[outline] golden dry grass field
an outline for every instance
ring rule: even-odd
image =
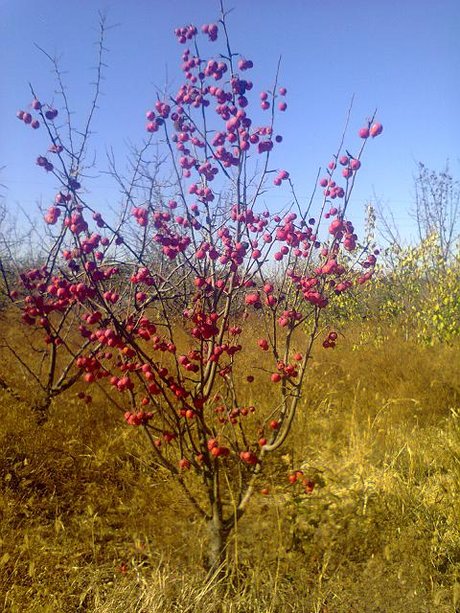
[[[139,429],[129,427],[97,391],[90,406],[77,401],[75,388],[54,400],[47,422],[39,426],[31,409],[34,391],[29,379],[3,350],[2,370],[28,400],[19,403],[7,390],[0,388],[1,432],[0,455],[0,609],[13,613],[129,612],[250,613],[453,613],[460,610],[460,344],[424,346],[390,333],[380,347],[371,342],[351,350],[362,330],[349,328],[335,350],[316,349],[293,432],[283,451],[271,458],[259,488],[269,488],[269,495],[256,494],[229,544],[229,575],[225,578],[207,577],[201,566],[205,544],[203,528],[172,476],[149,464],[149,449]],[[287,482],[290,470],[300,468],[317,484],[310,495]],[[269,403],[267,386],[257,382],[251,388],[252,402]],[[249,364],[258,358],[255,351],[245,356]],[[20,340],[21,329],[8,330]]]

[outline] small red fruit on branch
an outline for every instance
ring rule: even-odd
[[[377,122],[371,126],[371,127],[369,131],[371,137],[373,138],[381,134],[383,130],[383,127],[381,123]]]

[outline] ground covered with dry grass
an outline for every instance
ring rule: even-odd
[[[38,426],[30,407],[0,388],[1,430],[0,457],[0,608],[17,613],[90,611],[100,613],[134,612],[261,613],[270,612],[365,613],[450,613],[460,610],[460,369],[459,344],[424,346],[391,335],[377,347],[371,340],[352,352],[351,348],[363,330],[347,330],[335,351],[316,351],[294,431],[287,446],[270,463],[259,487],[269,489],[269,495],[256,494],[229,545],[229,576],[209,578],[201,568],[206,546],[202,526],[174,479],[150,463],[148,448],[139,430],[128,427],[97,392],[91,405],[80,404],[73,389],[54,401],[47,423]],[[288,483],[287,477],[293,469],[300,469],[317,484],[310,495]],[[255,383],[248,393],[254,403],[269,403],[267,385]],[[27,378],[18,370],[9,377],[27,389]]]

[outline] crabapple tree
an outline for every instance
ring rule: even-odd
[[[225,559],[227,538],[245,510],[263,472],[266,456],[283,445],[293,424],[314,344],[318,339],[326,349],[336,346],[337,332],[322,327],[322,315],[334,299],[371,279],[377,256],[365,246],[360,246],[347,210],[366,144],[382,132],[382,125],[371,118],[359,132],[356,158],[337,150],[319,181],[320,195],[315,193],[307,204],[297,198],[289,171],[274,166],[273,155],[282,138],[275,127],[287,108],[287,90],[275,79],[271,87],[258,91],[250,76],[253,61],[232,51],[223,5],[219,21],[198,28],[189,24],[174,31],[181,46],[182,85],[172,95],[159,95],[146,114],[146,142],[131,164],[132,174],[126,180],[112,168],[125,196],[116,224],[95,208],[82,191],[83,178],[69,139],[68,115],[60,125],[60,113],[35,95],[30,108],[17,114],[25,126],[42,129],[50,140],[48,152],[37,157],[36,164],[59,180],[59,190],[44,219],[54,233],[56,250],[50,265],[25,276],[17,302],[23,307],[25,324],[41,328],[53,346],[61,340],[60,313],[73,312],[75,333],[83,348],[73,362],[89,389],[96,384],[102,387],[129,426],[145,430],[153,460],[175,476],[194,507],[208,524],[210,568],[218,568]],[[272,389],[270,409],[240,400],[256,376]],[[287,208],[276,213],[260,203],[269,189],[286,189]],[[253,347],[260,353],[262,366],[248,369],[243,356]],[[251,329],[263,331],[251,337]]]

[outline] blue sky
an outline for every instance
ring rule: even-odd
[[[226,0],[226,8],[233,8],[228,20],[233,49],[255,62],[255,68],[251,73],[256,93],[272,84],[278,57],[282,56],[280,83],[288,89],[288,112],[279,114],[278,130],[285,138],[273,157],[273,166],[289,170],[301,197],[311,192],[319,165],[327,164],[338,143],[352,94],[355,100],[346,144],[352,152],[359,144],[357,130],[376,107],[385,131],[382,136],[369,143],[355,193],[352,216],[358,226],[366,202],[378,199],[390,207],[404,237],[415,236],[415,226],[408,213],[413,203],[413,178],[418,160],[440,171],[448,158],[453,175],[460,177],[460,36],[460,2],[456,0],[355,0],[349,3],[336,0]],[[30,104],[29,80],[43,100],[53,100],[55,85],[48,60],[36,49],[35,43],[59,58],[75,120],[81,120],[89,103],[94,72],[99,10],[106,13],[109,26],[106,43],[108,49],[103,92],[94,126],[93,148],[99,170],[106,170],[105,150],[112,146],[122,166],[128,143],[140,144],[145,137],[145,113],[155,99],[156,86],[163,86],[167,78],[174,94],[180,82],[180,55],[183,50],[174,37],[173,28],[193,22],[196,26],[215,21],[219,13],[217,0],[122,1],[118,0],[49,0],[44,4],[25,0],[0,0],[0,55],[2,59],[0,86],[0,158],[2,193],[9,209],[16,212],[19,206],[34,215],[39,201],[48,206],[55,192],[54,180],[35,165],[35,157],[48,148],[44,131],[27,129],[15,116],[17,110]],[[96,208],[116,207],[118,193],[110,178],[102,174],[87,185]],[[266,201],[273,209],[286,203],[288,193],[275,189],[266,195]],[[214,43],[205,47],[211,52],[219,48]]]

